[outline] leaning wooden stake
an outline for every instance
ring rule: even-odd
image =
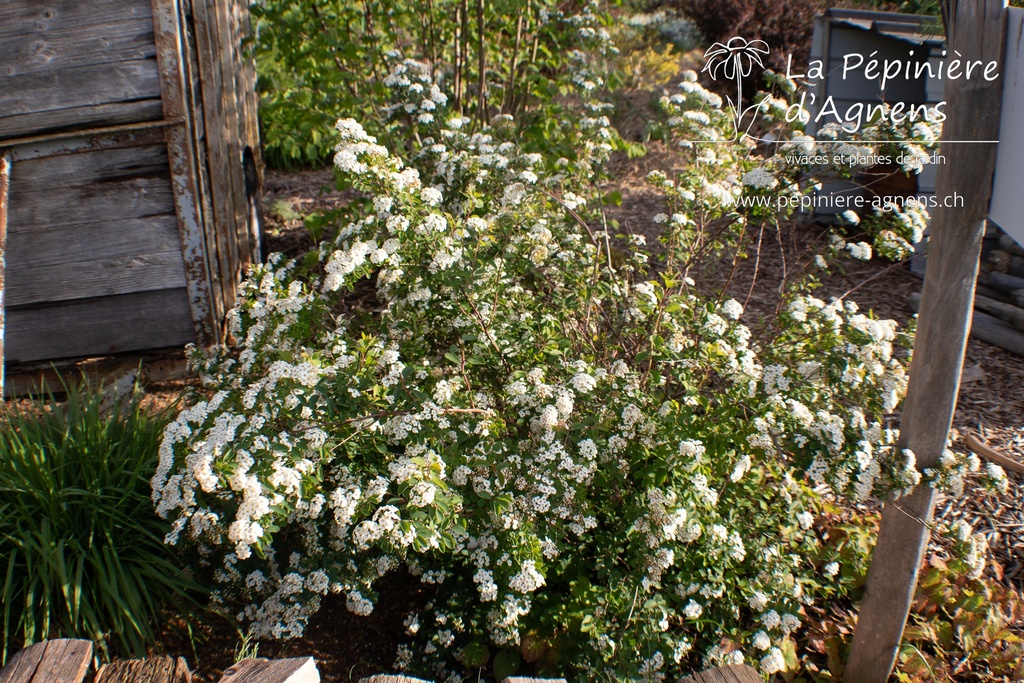
[[[942,144],[945,163],[938,168],[936,197],[952,196],[955,191],[965,199],[963,208],[936,207],[932,219],[929,258],[907,395],[902,416],[900,445],[915,452],[919,470],[936,465],[946,445],[954,412],[969,329],[982,240],[991,192],[996,156],[995,144]],[[886,502],[851,652],[844,674],[843,683],[885,683],[893,668],[917,582],[918,572],[929,538],[936,492],[922,485],[906,497]],[[949,60],[956,58],[997,62],[1002,73],[1006,16],[1003,0],[944,0]],[[971,79],[946,80],[947,115],[942,140],[994,140],[998,138],[1002,78],[988,82],[976,71]]]

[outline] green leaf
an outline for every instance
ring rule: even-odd
[[[489,649],[485,643],[478,641],[474,641],[467,645],[463,651],[463,662],[467,667],[474,668],[479,668],[484,666],[489,659]]]
[[[495,657],[494,666],[494,676],[499,681],[518,672],[522,657],[518,651],[501,650]]]

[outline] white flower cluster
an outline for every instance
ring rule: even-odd
[[[579,128],[581,158],[552,164],[519,148],[505,119],[475,131],[447,111],[425,69],[405,61],[388,83],[412,109],[422,148],[408,167],[351,121],[341,121],[336,163],[367,200],[312,257],[291,263],[274,259],[250,273],[231,323],[238,345],[196,358],[211,398],[185,409],[165,432],[153,487],[154,503],[175,529],[168,540],[188,544],[216,571],[218,600],[240,603],[239,618],[260,637],[299,636],[327,591],[341,596],[356,615],[374,610],[376,580],[400,567],[429,586],[433,599],[405,623],[411,639],[397,654],[402,668],[423,669],[473,659],[474,642],[525,649],[563,632],[578,638],[572,667],[588,672],[618,659],[636,662],[626,677],[666,680],[697,661],[754,662],[766,673],[781,671],[779,652],[812,598],[802,587],[823,580],[813,558],[819,543],[812,519],[820,500],[791,474],[794,464],[841,492],[903,490],[916,472],[884,422],[906,388],[895,324],[859,314],[851,304],[794,298],[784,318],[786,334],[761,347],[753,342],[738,300],[711,301],[695,293],[685,271],[648,279],[642,240],[629,240],[624,268],[611,262],[610,236],[598,229],[599,196],[589,183],[609,144],[606,108],[590,100]],[[651,179],[677,204],[661,220],[685,244],[696,220],[734,210],[743,189],[738,174],[684,182],[656,173]],[[346,291],[374,277],[374,309],[344,317]],[[683,101],[700,100],[713,126],[720,101],[685,79]]]

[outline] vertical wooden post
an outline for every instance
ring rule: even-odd
[[[982,241],[996,159],[996,145],[957,142],[940,146],[945,162],[937,171],[936,197],[941,204],[933,211],[928,260],[907,395],[902,416],[900,446],[914,451],[919,469],[935,466],[945,448],[955,408],[972,311]],[[906,497],[886,502],[850,657],[844,673],[843,683],[885,683],[893,669],[917,582],[918,572],[928,543],[936,491],[922,485]],[[953,59],[996,61],[1002,74],[1006,16],[1004,0],[944,0],[947,36],[947,64]],[[977,69],[970,77],[945,81],[947,107],[942,139],[951,141],[996,140],[999,133],[1002,79],[986,80]],[[964,199],[961,207],[943,206],[941,202],[955,193]]]
[[[5,303],[5,281],[4,277],[5,271],[6,237],[9,182],[11,165],[12,165],[11,156],[9,152],[0,155],[0,402],[3,402],[4,373]]]

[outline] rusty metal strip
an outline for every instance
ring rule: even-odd
[[[137,123],[122,124],[113,126],[65,131],[42,135],[4,140],[0,140],[0,149],[35,144],[46,143],[89,136],[112,135],[157,130],[171,126],[175,126],[184,124],[184,118],[179,118]]]
[[[6,237],[10,172],[12,165],[11,155],[7,153],[0,156],[0,403],[3,399],[4,373],[5,308],[4,304],[5,282],[4,278],[5,272]]]
[[[177,0],[151,0],[164,117],[169,120],[184,119],[184,125],[166,128],[164,132],[170,165],[171,179],[185,270],[190,309],[198,344],[205,346],[218,343],[221,339],[218,314],[213,310],[208,262],[204,239],[204,218],[197,193],[195,150],[191,143],[193,122],[188,120],[182,59],[181,29]]]

